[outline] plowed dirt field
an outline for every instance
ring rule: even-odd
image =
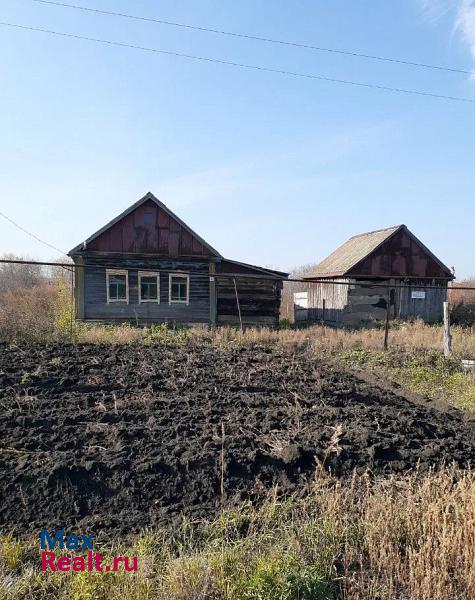
[[[197,517],[211,517],[222,505],[258,496],[275,483],[281,493],[303,493],[319,465],[340,478],[369,469],[371,474],[402,473],[417,466],[422,470],[452,461],[463,467],[475,462],[475,426],[454,409],[440,408],[361,377],[302,351],[253,347],[214,348],[210,346],[64,345],[13,347],[0,346],[0,531],[27,535],[41,528],[69,527],[126,534],[149,526],[169,524],[184,514]]]

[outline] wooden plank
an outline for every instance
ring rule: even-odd
[[[122,236],[122,250],[125,252],[135,252],[135,230],[133,226],[133,214],[129,214],[123,219]]]
[[[192,236],[187,231],[183,230],[182,229],[181,236],[181,241],[180,254],[188,254],[188,255],[192,253]]]
[[[202,255],[206,254],[205,250],[202,244],[197,239],[193,237],[192,242],[192,253],[198,255]]]

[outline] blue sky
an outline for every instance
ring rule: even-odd
[[[67,251],[150,190],[226,257],[283,269],[320,260],[349,236],[403,222],[461,278],[475,274],[475,105],[399,94],[241,69],[0,27],[0,210],[52,244]],[[312,44],[475,70],[475,0],[403,0],[396,2],[331,0],[240,0],[159,1],[148,0],[76,0],[86,6]],[[0,20],[128,43],[325,76],[471,98],[475,100],[475,77],[281,46],[48,6],[26,0],[0,0]],[[0,251],[51,259],[54,253],[0,218]]]

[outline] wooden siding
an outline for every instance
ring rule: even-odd
[[[447,280],[439,280],[413,279],[405,281],[394,279],[361,279],[339,280],[348,281],[348,285],[336,285],[329,283],[310,283],[308,293],[309,321],[321,321],[323,301],[325,298],[325,321],[332,324],[355,327],[364,323],[378,320],[382,321],[386,319],[387,303],[390,302],[390,319],[412,320],[420,318],[429,323],[436,322],[442,318],[443,304],[446,298],[447,290]],[[425,291],[425,298],[421,299],[412,298],[412,291]],[[424,289],[423,285],[436,285],[437,289]]]
[[[282,280],[251,278],[236,277],[236,283],[242,321],[244,326],[268,326],[273,327],[278,326],[282,285]],[[217,325],[226,325],[239,326],[240,322],[234,280],[230,278],[216,276],[217,298]]]
[[[196,238],[164,210],[151,200],[148,200],[100,234],[87,245],[86,252],[92,251],[126,253],[152,253],[170,257],[185,256],[211,256],[210,251]]]
[[[342,313],[347,304],[348,294],[348,285],[343,285],[349,281],[346,279],[339,279],[343,284],[319,283],[308,283],[308,318],[312,321],[321,321],[323,317],[323,300],[325,300],[325,322],[337,323],[342,320]]]
[[[443,319],[443,304],[447,298],[447,281],[441,280],[433,282],[425,280],[413,280],[406,285],[408,286],[396,291],[397,303],[397,317],[404,320],[410,320],[419,318],[429,323],[437,322]],[[412,291],[425,291],[425,299],[416,299],[412,298]],[[435,285],[438,289],[424,289],[423,284],[428,285]]]
[[[209,261],[169,260],[149,256],[125,255],[119,256],[94,255],[83,255],[86,266],[84,277],[84,319],[107,322],[134,322],[140,324],[157,322],[208,323],[210,314],[209,289]],[[128,271],[129,285],[129,304],[117,302],[107,304],[106,285],[106,269],[112,266],[116,269],[124,269]],[[138,271],[160,271],[160,303],[139,303]],[[169,304],[169,271],[183,272],[190,275],[189,304]]]

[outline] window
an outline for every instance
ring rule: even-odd
[[[160,274],[157,272],[143,271],[139,271],[138,274],[139,300],[140,303],[149,302],[160,303]]]
[[[116,302],[129,302],[128,272],[124,270],[111,270],[107,269],[106,274],[107,303]]]
[[[144,215],[144,224],[147,225],[152,225],[153,223],[153,216],[152,212],[145,212]]]
[[[189,304],[189,275],[175,274],[170,274],[169,279],[169,303],[180,303]]]

